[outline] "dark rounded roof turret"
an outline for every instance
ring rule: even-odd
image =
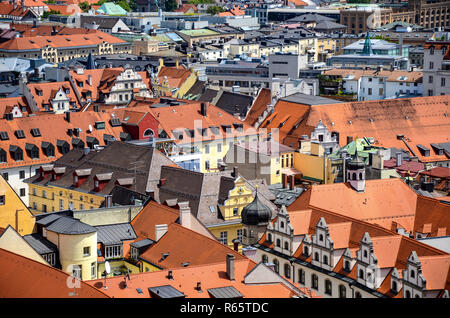
[[[256,192],[255,198],[250,204],[243,208],[241,215],[242,223],[246,225],[257,225],[262,223],[266,223],[270,220],[271,216],[271,212],[270,208],[263,204],[258,197],[258,193]]]
[[[357,151],[356,150],[355,155],[352,160],[348,163],[348,169],[353,170],[364,169],[365,165],[365,163],[358,155]]]

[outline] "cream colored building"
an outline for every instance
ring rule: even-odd
[[[132,54],[135,55],[144,55],[156,52],[158,52],[159,48],[158,41],[147,40],[143,38],[139,39],[141,40],[134,40],[132,43]]]

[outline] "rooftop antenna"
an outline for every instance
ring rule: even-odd
[[[137,181],[136,176],[136,169],[138,168],[142,168],[146,167],[144,165],[138,166],[138,164],[142,164],[146,162],[143,161],[135,161],[137,162],[132,162],[129,164],[134,165],[134,191],[136,191],[136,185]]]
[[[105,269],[104,273],[105,277],[105,284],[104,289],[107,289],[106,280],[107,276],[111,271],[110,265],[108,261],[106,261],[105,264]]]

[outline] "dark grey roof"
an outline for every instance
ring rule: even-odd
[[[154,241],[150,239],[146,238],[146,239],[141,240],[130,244],[130,246],[134,247],[139,249],[150,245],[154,243]]]
[[[259,200],[259,196],[257,192],[256,193],[254,199],[251,203],[243,208],[241,213],[242,223],[248,225],[257,225],[267,223],[270,219],[272,214],[270,208],[263,203]]]
[[[347,29],[347,26],[331,21],[322,21],[318,23],[317,23],[314,29],[319,30],[325,30],[342,29]]]
[[[208,292],[215,298],[242,298],[243,296],[237,289],[232,286],[227,286],[229,287],[224,287],[214,288],[208,289]]]
[[[194,84],[185,94],[185,96],[192,95],[199,95],[204,93],[206,88],[205,84],[206,82],[198,80],[194,83]]]
[[[125,223],[121,224],[115,224],[98,226],[94,227],[97,229],[97,242],[103,243],[104,245],[108,245],[121,244],[125,240],[133,240],[137,238],[137,236],[132,227],[129,223]]]
[[[97,231],[96,228],[82,222],[76,219],[64,216],[63,215],[46,228],[49,232],[50,231],[62,234],[75,235],[93,233]]]
[[[98,27],[101,29],[112,29],[118,22],[121,19],[117,17],[101,16],[93,16],[81,15],[80,18],[81,27],[84,27],[84,24],[90,24],[95,23],[100,26]]]
[[[296,103],[308,105],[314,105],[331,104],[342,103],[342,101],[326,98],[319,96],[308,95],[299,93],[282,98],[282,100],[283,100]]]
[[[45,226],[47,226],[53,222],[61,217],[61,215],[55,214],[50,214],[52,215],[45,216],[45,217],[35,221],[37,222],[35,223]]]
[[[57,246],[40,235],[36,233],[33,234],[31,234],[23,236],[23,237],[28,244],[39,254],[45,254],[57,252]]]
[[[197,100],[203,102],[211,102],[217,95],[219,91],[217,90],[207,88],[205,91]]]
[[[225,91],[221,91],[216,102],[215,100],[215,106],[220,108],[232,115],[237,114],[244,117],[246,116],[248,110],[251,106],[253,102],[253,97],[248,95],[237,93]]]
[[[167,298],[185,298],[184,294],[173,287],[169,285],[163,285],[165,286],[149,287],[148,289],[152,297]]]
[[[287,207],[295,201],[305,190],[306,189],[300,188],[295,188],[292,190],[289,188],[283,188],[282,184],[275,184],[269,186],[270,191],[275,195],[275,198],[274,203],[279,206],[285,205]]]
[[[319,14],[311,13],[307,13],[287,20],[287,22],[305,22],[303,23],[312,22],[331,21],[335,21],[335,19],[324,16]]]

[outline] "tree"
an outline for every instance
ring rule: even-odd
[[[86,1],[79,3],[79,5],[80,9],[84,12],[88,12],[91,7],[87,1]]]
[[[165,0],[165,11],[170,12],[171,12],[178,8],[178,4],[176,0]]]
[[[50,10],[51,11],[46,11],[42,14],[42,18],[45,19],[46,19],[51,15],[57,14],[61,14],[61,12],[60,11]]]
[[[187,3],[192,4],[213,4],[216,2],[213,0],[191,0]]]
[[[226,11],[220,6],[216,5],[208,7],[207,12],[208,14],[213,15],[214,15],[218,13]]]
[[[116,1],[116,4],[120,6],[125,10],[128,12],[130,12],[130,7],[129,3],[125,0],[120,0]]]

